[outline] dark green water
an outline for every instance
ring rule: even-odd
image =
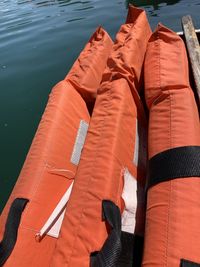
[[[0,3],[0,157],[1,161],[0,174],[0,212],[3,207],[14,185],[25,158],[43,111],[48,98],[48,95],[53,85],[64,77],[92,33],[98,25],[101,25],[114,37],[121,24],[125,21],[127,10],[128,1],[118,0],[88,0],[84,1],[68,0],[1,0]],[[167,1],[139,0],[130,2],[138,6],[143,6],[147,11],[152,28],[160,21],[176,31],[181,31],[180,17],[188,13],[192,15],[197,28],[200,28],[200,0]]]

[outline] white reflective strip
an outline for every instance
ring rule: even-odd
[[[135,133],[135,144],[134,153],[134,157],[133,161],[136,166],[138,166],[139,158],[139,132],[138,121],[136,117]]]
[[[78,166],[80,160],[81,152],[83,148],[84,143],[86,138],[87,133],[89,124],[83,120],[81,120],[80,123],[74,146],[70,162]]]
[[[122,231],[124,231],[130,233],[134,233],[135,229],[136,221],[137,199],[137,180],[129,173],[128,169],[126,169],[124,175],[124,186],[122,194],[122,198],[123,198],[125,204],[125,208],[122,214]]]
[[[52,213],[40,231],[36,235],[36,239],[39,240],[46,234],[50,236],[58,238],[60,230],[64,216],[66,205],[69,199],[72,189],[74,181],[73,181],[70,186],[61,199]]]

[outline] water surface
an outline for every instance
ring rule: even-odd
[[[87,41],[96,28],[101,25],[114,37],[121,24],[125,21],[128,3],[130,2],[138,6],[144,7],[147,12],[151,26],[154,29],[159,20],[176,31],[181,31],[181,24],[180,20],[182,16],[188,13],[192,15],[197,28],[200,28],[200,22],[199,18],[200,10],[200,2],[197,0],[168,1],[142,0],[129,1],[117,0],[88,0],[84,1],[68,0],[1,0],[0,3],[0,157],[1,161],[0,176],[0,212],[3,207],[15,183],[34,135],[38,124],[47,101],[49,92],[54,84],[63,78],[72,65]]]

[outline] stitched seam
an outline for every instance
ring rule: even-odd
[[[172,214],[172,210],[171,209],[172,203],[173,186],[173,182],[174,181],[170,180],[170,188],[168,204],[168,211],[167,224],[166,235],[167,233],[166,244],[166,267],[167,267],[169,262],[168,263],[169,249],[169,226],[171,219],[170,213],[171,215]],[[172,139],[173,135],[172,130],[172,104],[173,97],[172,92],[171,94],[168,90],[169,98],[170,104],[169,102],[170,118],[169,135],[169,148],[171,149],[173,145],[173,141]],[[171,213],[169,212],[171,211]]]
[[[129,166],[126,166],[122,165],[120,161],[118,159],[120,166],[121,164],[121,170],[119,182],[118,186],[117,197],[117,204],[119,204],[121,200],[121,193],[123,192],[120,192],[121,186],[120,186],[122,181],[123,182],[124,175],[125,169]],[[130,104],[131,106],[130,100],[127,104],[128,111],[130,112],[131,115],[131,111]],[[135,128],[135,141],[136,139],[136,126],[134,125],[137,125],[133,123],[133,133]],[[132,169],[130,170],[128,169],[131,174],[132,175],[137,178],[137,171],[134,175],[132,172]],[[131,166],[132,164],[135,168],[136,171],[137,168],[134,163],[132,159],[131,160]],[[130,138],[130,142],[128,146],[129,147],[133,146],[132,145],[131,139]],[[134,119],[134,121],[137,120],[137,112],[136,110],[136,115]],[[134,142],[133,147],[133,153],[134,155],[135,144]],[[133,99],[134,100],[132,93],[131,96]],[[129,84],[127,81],[128,87],[129,85]],[[136,109],[137,111],[137,107],[136,105]],[[131,92],[131,90],[129,87],[130,90]]]
[[[103,119],[102,120],[102,124],[99,131],[99,140],[102,140],[101,137],[103,133],[103,129],[105,124],[105,120],[108,115],[108,110],[110,110],[106,107],[111,106],[110,104],[112,104],[112,101],[110,101],[112,98],[111,94],[111,90],[109,89],[107,92],[107,100],[105,104],[104,103],[104,107],[106,111],[106,112]],[[81,237],[78,230],[81,226],[81,222],[83,218],[83,214],[84,214],[86,208],[83,208],[80,216],[79,225],[77,228],[76,235],[74,238],[74,243],[71,252],[71,256],[70,254],[69,261],[64,265],[68,266],[66,264],[70,263],[71,259],[73,255],[76,243],[76,240],[81,238]],[[89,180],[88,178],[88,182],[87,191],[86,190],[84,194],[85,202],[88,197],[89,190],[89,184],[90,186],[92,181],[94,170],[94,168],[95,164],[93,164],[91,170],[91,175]],[[93,161],[94,163],[96,162],[99,150],[100,149],[96,150],[95,156],[93,157]],[[97,142],[96,145],[98,144],[99,148],[101,147],[99,144],[99,142]]]
[[[88,181],[87,191],[85,193],[86,199],[88,199],[89,189],[94,177],[93,174],[94,174],[95,164],[94,164],[93,164],[92,172],[91,172],[92,174],[89,180]],[[106,118],[108,115],[108,111],[109,109],[107,108],[106,111],[107,111],[102,121],[102,126],[100,130],[99,140],[103,140],[101,138],[103,133],[104,125],[105,127]],[[109,106],[110,107],[112,107],[112,103],[111,99],[112,100],[111,90],[110,87],[107,93],[108,95],[107,99],[108,103],[105,103],[108,105],[104,105],[104,109],[105,108]],[[94,159],[94,163],[97,161],[98,155],[98,153],[101,146],[100,145],[98,150],[96,150],[96,153]],[[81,235],[79,233],[78,231],[76,239],[81,239]],[[82,212],[82,216],[81,216],[82,218],[84,213],[86,209],[87,208],[83,208]],[[72,254],[73,256],[73,251]],[[99,141],[98,144],[99,145]]]
[[[157,56],[158,54],[158,60],[157,58],[158,62],[158,87],[162,95],[162,93],[163,93],[161,85],[161,57],[160,59],[161,55],[161,40],[159,35],[159,31],[158,29],[157,36],[158,51]],[[167,266],[167,242],[168,244],[167,238],[167,234],[169,233],[167,233],[169,218],[169,201],[168,203],[167,216],[168,220],[167,218],[166,233],[166,247],[165,245],[166,249],[164,256],[163,254],[164,258],[164,266]],[[170,136],[170,133],[169,134]]]
[[[166,229],[167,227],[166,232],[167,232],[166,235],[167,235],[166,238],[166,261],[165,266],[167,267],[168,265],[168,256],[169,240],[169,231],[170,215],[171,205],[172,189],[172,181],[170,181],[170,185],[169,198],[167,212],[167,225]]]

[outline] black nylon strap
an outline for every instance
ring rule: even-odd
[[[16,198],[13,202],[10,208],[5,227],[4,235],[2,240],[0,243],[0,266],[2,266],[6,261],[10,255],[14,247],[17,240],[18,229],[20,222],[22,213],[28,201],[28,199],[18,198]]]
[[[107,200],[103,200],[102,205],[103,212],[103,216],[105,220],[110,226],[112,229],[101,250],[95,255],[94,254],[91,256],[90,267],[116,267],[117,262],[119,258],[121,251],[121,216],[119,208],[111,201]]]
[[[118,261],[116,267],[141,267],[142,263],[143,242],[143,237],[139,236],[129,233],[125,232],[121,232],[121,240],[122,248],[120,256]]]
[[[180,267],[200,267],[200,264],[192,262],[187,260],[181,259],[181,263]]]
[[[200,177],[200,146],[186,146],[184,147],[179,147],[167,150],[156,155],[150,159],[149,164],[149,176],[147,188],[162,182],[178,178],[193,177]]]

